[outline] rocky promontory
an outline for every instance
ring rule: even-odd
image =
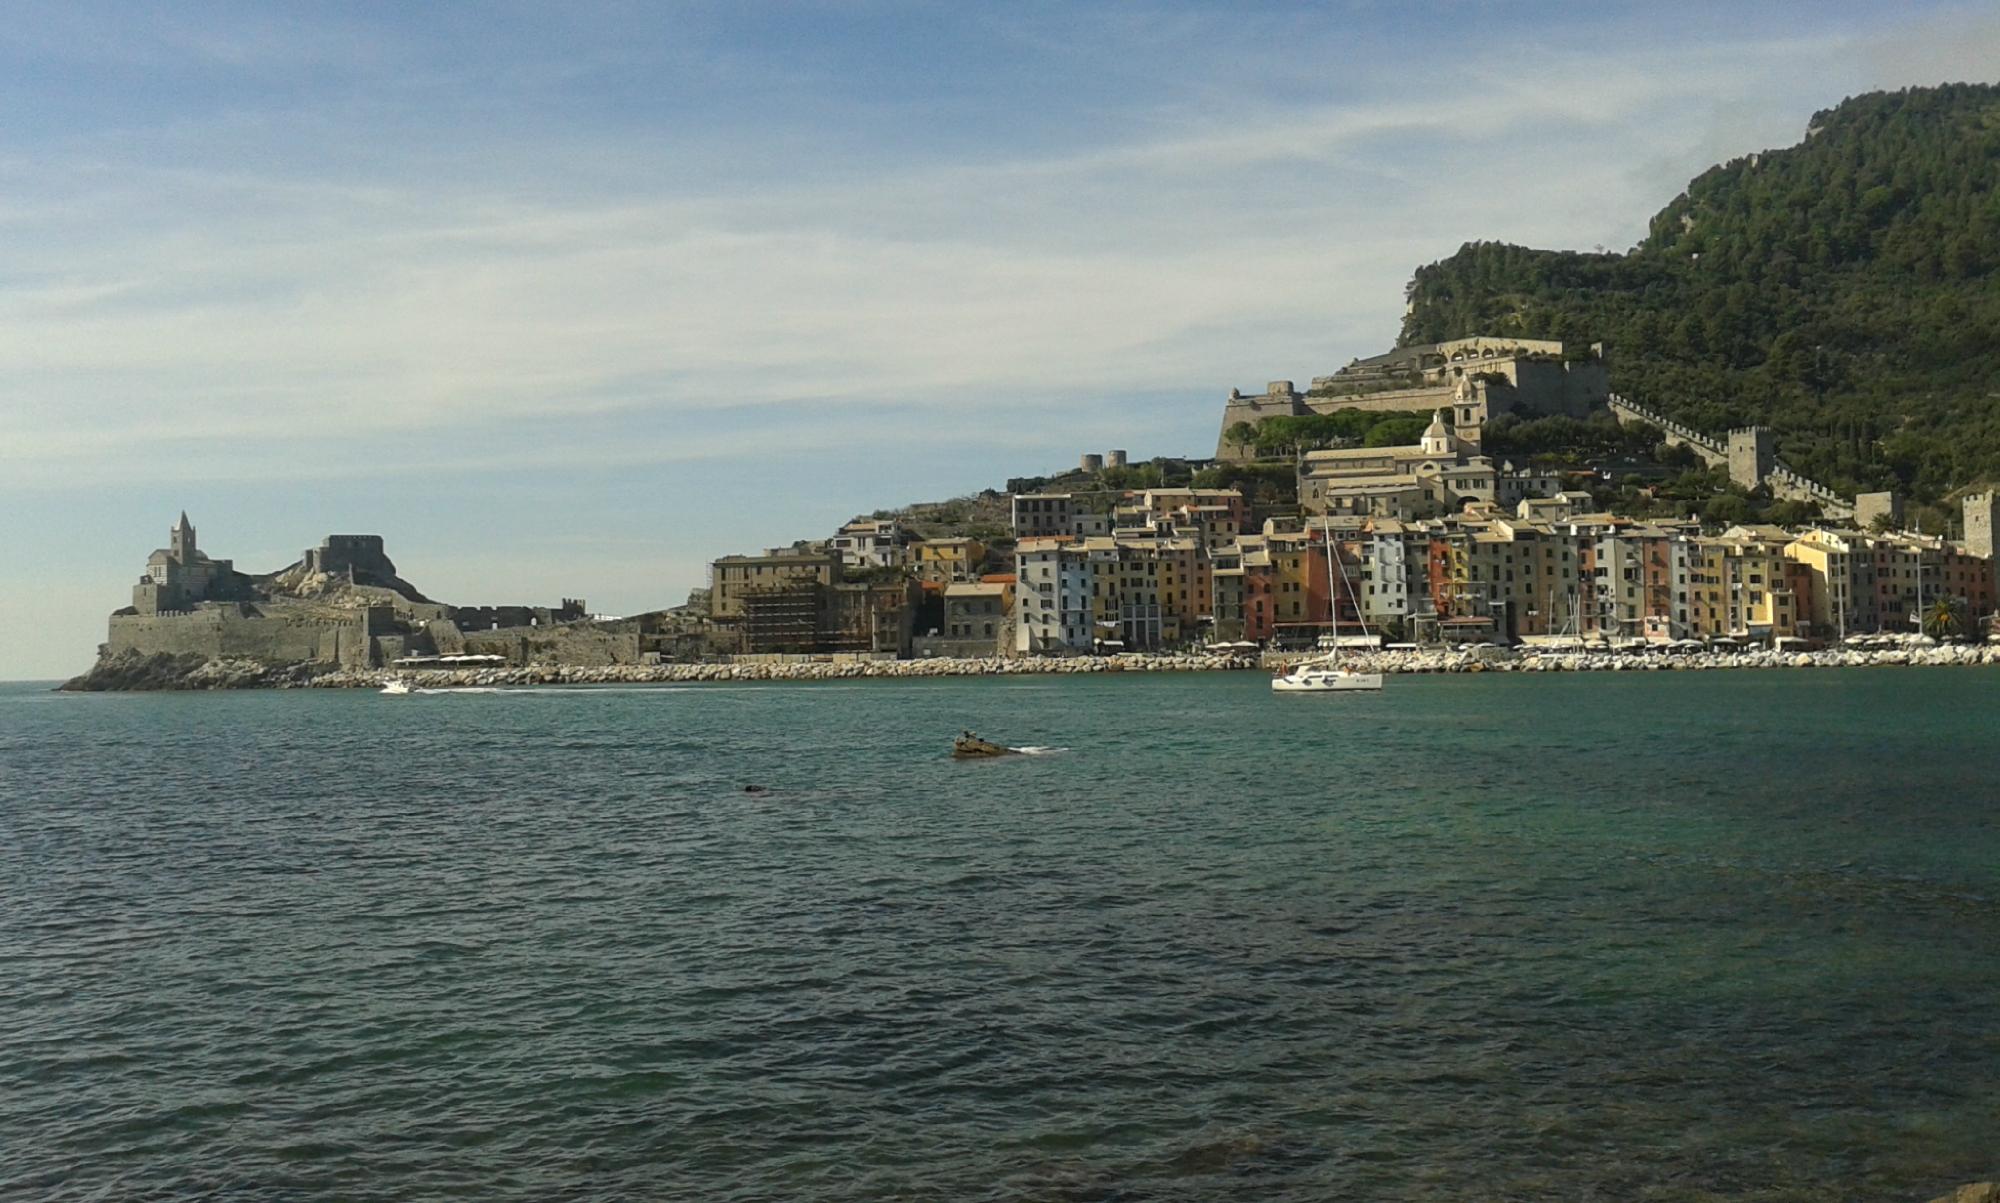
[[[198,654],[145,653],[128,651],[102,657],[90,670],[62,684],[61,692],[172,691],[294,687],[311,682],[316,677],[334,666],[306,663],[278,664],[243,658],[213,658]]]

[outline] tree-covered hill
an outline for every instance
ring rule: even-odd
[[[1763,422],[1779,431],[1781,453],[1795,467],[1844,491],[1890,486],[1929,499],[2000,474],[2000,86],[1961,84],[1859,96],[1813,118],[1802,144],[1712,167],[1652,220],[1648,236],[1627,254],[1587,254],[1476,242],[1414,274],[1401,340],[1407,345],[1483,333],[1607,343],[1614,389],[1704,430]]]

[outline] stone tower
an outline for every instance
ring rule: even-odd
[[[1767,427],[1753,426],[1729,430],[1728,440],[1728,465],[1731,482],[1747,490],[1758,487],[1775,466],[1775,433]]]
[[[1963,500],[1964,542],[1967,551],[1973,555],[1993,559],[1996,551],[1996,528],[2000,528],[2000,492],[1989,491],[1967,495]]]
[[[184,565],[191,565],[194,561],[197,546],[196,533],[184,511],[182,511],[178,523],[170,532],[169,549],[173,556]]]
[[[1885,516],[1894,527],[1900,528],[1904,520],[1904,510],[1901,497],[1893,492],[1858,493],[1855,498],[1854,525],[1863,530],[1869,530],[1878,516]]]

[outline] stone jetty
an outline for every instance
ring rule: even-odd
[[[392,677],[401,677],[421,688],[831,680],[1136,672],[1279,671],[1303,658],[1298,655],[1125,654],[1103,657],[1047,657],[643,665],[591,667],[533,666],[511,668],[341,671],[273,684],[321,687],[379,687]],[[1947,646],[1862,650],[1832,649],[1810,652],[1739,651],[1539,653],[1532,651],[1494,653],[1500,649],[1356,652],[1343,655],[1343,663],[1356,670],[1392,673],[1567,672],[1637,672],[1901,666],[1971,666],[2000,664],[2000,644]]]

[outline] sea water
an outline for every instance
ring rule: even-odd
[[[464,1199],[1921,1199],[2000,1169],[2000,747],[1992,720],[2000,670],[1883,670],[1393,678],[1379,695],[1274,696],[1258,674],[1138,675],[384,695],[333,691],[67,696],[23,685],[0,688],[0,1196],[29,1198]],[[1046,754],[962,763],[946,755],[960,728]]]

